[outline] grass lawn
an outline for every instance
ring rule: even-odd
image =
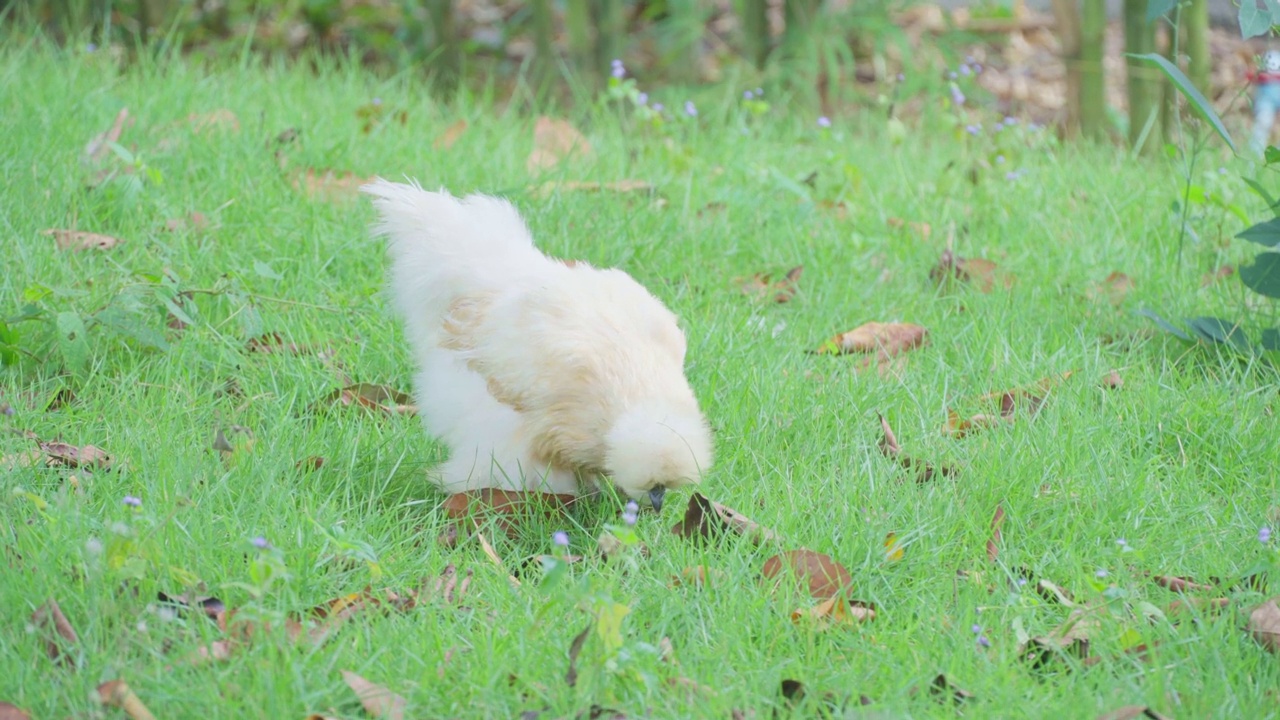
[[[698,119],[684,117],[684,95],[653,93],[677,113],[659,127],[615,107],[572,116],[594,150],[538,177],[528,172],[534,114],[478,96],[441,107],[415,82],[342,69],[206,69],[180,60],[120,73],[103,54],[10,47],[0,54],[4,240],[0,320],[34,302],[77,338],[57,343],[46,321],[16,323],[27,356],[0,374],[0,512],[4,558],[0,597],[0,697],[42,717],[123,715],[93,708],[98,683],[119,677],[160,717],[360,717],[365,711],[339,671],[349,670],[406,698],[409,717],[571,717],[597,703],[638,717],[770,717],[785,678],[805,684],[799,715],[822,713],[827,692],[886,717],[1094,717],[1124,705],[1146,705],[1173,717],[1265,717],[1274,712],[1280,665],[1241,627],[1266,590],[1230,587],[1274,552],[1257,538],[1277,506],[1276,371],[1158,333],[1133,311],[1148,305],[1167,316],[1244,316],[1247,297],[1235,276],[1202,286],[1201,276],[1254,252],[1231,238],[1245,223],[1224,211],[1197,204],[1179,256],[1177,165],[1057,142],[1022,123],[996,132],[997,116],[971,110],[976,136],[954,123],[938,89],[931,122],[892,134],[881,110],[834,118],[830,129],[784,102],[752,117],[733,83],[698,96]],[[577,563],[545,582],[534,556],[553,552],[552,532],[567,530],[573,553],[589,554],[619,508],[612,498],[555,519],[521,519],[514,539],[486,526],[502,570],[473,541],[442,547],[444,496],[426,482],[424,470],[443,456],[413,417],[311,406],[350,380],[410,390],[411,360],[381,292],[385,262],[366,200],[315,197],[289,180],[309,167],[510,196],[548,253],[625,268],[676,311],[689,334],[689,377],[717,434],[718,461],[700,491],[784,536],[777,548],[728,537],[704,547],[672,535],[690,492],[673,495],[661,516],[643,512],[635,528],[650,555]],[[799,546],[829,554],[851,571],[854,597],[877,607],[872,621],[826,628],[790,617],[816,600],[758,581],[766,557]],[[931,340],[884,373],[858,369],[862,357],[809,354],[831,336],[869,321],[920,323]],[[320,642],[292,642],[282,620],[361,590],[402,592],[428,583],[416,609],[358,612]],[[949,413],[993,413],[975,399],[1065,373],[1037,411],[956,439],[943,433]],[[257,629],[220,660],[192,662],[199,648],[230,637],[199,613],[161,609],[156,593],[178,594],[199,582]],[[1040,578],[1058,584],[1085,610],[1089,653],[1032,666],[1019,654],[1020,635],[1049,635],[1074,609],[1034,589]],[[24,458],[36,446],[23,432],[110,452],[114,472],[55,469]],[[1196,183],[1261,215],[1263,208],[1212,143],[1193,171]],[[929,279],[952,234],[956,255],[994,260],[1013,287]],[[66,668],[50,660],[32,612],[54,598],[78,634]],[[1223,583],[1189,596],[1232,599],[1226,611],[1171,612],[1181,595],[1159,586],[1148,573]],[[794,299],[780,304],[743,294],[741,277],[805,266]],[[957,469],[923,484],[879,450],[882,413],[908,454]],[[657,195],[530,190],[554,180],[652,182]],[[45,228],[77,228],[123,239],[112,250],[59,251]],[[571,688],[565,681],[570,643],[594,613],[615,619],[627,607],[619,629],[589,635]],[[133,123],[97,160],[86,160],[86,144],[127,107]],[[450,563],[472,580],[450,603],[429,585]],[[245,343],[268,332],[317,352],[250,352]],[[960,708],[928,691],[939,672],[974,695]],[[700,564],[714,570],[710,586],[673,585],[670,578]],[[469,126],[448,150],[434,141],[461,117]],[[994,562],[986,550],[997,506],[1005,513]],[[169,304],[191,321],[182,331],[165,327]],[[291,127],[298,139],[281,147],[283,171],[272,140]],[[79,332],[76,317],[113,321]],[[313,455],[325,460],[315,472],[295,467]],[[904,553],[886,556],[888,532]],[[1101,387],[1113,368],[1124,386]],[[118,174],[88,191],[100,171]]]

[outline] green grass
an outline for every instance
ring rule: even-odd
[[[51,290],[46,309],[91,313],[125,292],[141,293],[148,328],[165,329],[149,294],[166,268],[184,288],[231,290],[194,296],[195,322],[159,353],[113,332],[90,331],[87,367],[69,374],[36,323],[22,323],[21,345],[40,355],[0,374],[0,392],[16,413],[0,419],[0,457],[31,449],[19,431],[107,449],[122,469],[78,475],[78,493],[62,469],[18,467],[0,471],[5,564],[0,589],[0,696],[42,717],[89,715],[97,683],[120,676],[159,717],[302,717],[311,712],[361,713],[338,671],[350,669],[407,697],[412,717],[514,717],[529,709],[569,717],[597,702],[641,717],[724,717],[741,707],[767,718],[784,677],[804,681],[812,701],[827,692],[869,696],[888,717],[954,716],[956,710],[912,691],[942,672],[973,694],[966,716],[1090,718],[1124,704],[1147,704],[1174,717],[1263,717],[1273,712],[1277,662],[1241,630],[1243,611],[1262,596],[1240,592],[1226,613],[1176,624],[1129,619],[1124,605],[1166,608],[1178,596],[1153,584],[1143,572],[1235,578],[1264,558],[1256,533],[1278,501],[1275,371],[1156,334],[1133,310],[1148,305],[1167,315],[1243,316],[1246,297],[1234,277],[1201,289],[1200,275],[1251,252],[1230,238],[1240,221],[1199,206],[1179,265],[1173,199],[1181,193],[1176,169],[1098,148],[1065,147],[1024,128],[972,138],[936,118],[893,145],[879,110],[850,113],[827,132],[783,101],[744,134],[735,106],[743,88],[728,85],[700,96],[700,122],[643,127],[610,110],[576,117],[596,155],[563,171],[564,180],[650,180],[665,199],[567,192],[543,199],[527,192],[532,116],[481,97],[436,105],[418,83],[341,69],[206,69],[181,61],[119,73],[104,56],[11,48],[0,56],[4,250],[0,318],[14,315],[37,284]],[[318,357],[246,353],[249,336],[274,330],[291,342],[331,347],[351,379],[409,389],[413,367],[381,291],[385,263],[367,203],[317,201],[293,189],[267,144],[286,127],[301,130],[290,166],[331,168],[512,197],[549,253],[625,268],[676,310],[689,334],[689,376],[717,433],[718,461],[701,490],[803,546],[830,554],[852,571],[855,597],[876,603],[880,616],[866,625],[820,631],[792,624],[789,612],[812,602],[756,581],[769,550],[730,540],[704,550],[670,534],[689,493],[675,495],[660,518],[645,512],[636,528],[652,555],[633,564],[586,562],[546,589],[530,571],[517,591],[473,543],[440,548],[442,497],[423,472],[443,455],[414,419],[335,412],[312,418],[307,408],[341,382]],[[361,613],[318,648],[293,645],[277,633],[237,649],[229,661],[191,666],[183,658],[221,634],[201,617],[164,618],[153,599],[198,579],[231,607],[275,618],[357,591],[414,588],[452,563],[475,574],[462,609],[431,602],[406,614]],[[1018,656],[1015,626],[1040,635],[1063,623],[1069,611],[1010,583],[1020,565],[1113,612],[1091,636],[1098,664],[1033,671]],[[806,354],[831,335],[872,320],[919,322],[931,331],[931,345],[911,353],[901,378],[853,372],[858,358]],[[1055,389],[1037,416],[956,441],[940,433],[949,406],[1071,369],[1076,375]],[[82,148],[126,105],[137,122],[121,139],[157,176],[132,195],[119,183],[86,192]],[[587,643],[576,689],[564,684],[569,642],[588,620],[576,604],[591,595],[629,606],[618,674],[602,668],[599,640]],[[550,549],[553,530],[570,530],[574,551],[587,552],[617,510],[605,503],[561,521],[528,522],[515,542],[489,532],[509,570]],[[993,259],[1018,279],[1012,290],[939,289],[927,277],[953,225],[958,254]],[[29,622],[33,610],[54,597],[79,633],[75,671],[55,667]],[[920,486],[876,449],[882,412],[910,454],[960,466],[957,476]],[[743,296],[734,278],[805,265],[798,296],[781,306]],[[256,535],[272,542],[290,575],[255,601],[247,586]],[[41,229],[73,226],[125,239],[111,252],[60,253]],[[1216,149],[1194,178],[1261,214],[1237,178],[1218,175]],[[239,132],[190,133],[181,119],[223,107],[239,116]],[[376,96],[408,117],[363,134],[356,111]],[[249,427],[256,441],[225,462],[211,446],[217,428]],[[700,563],[722,570],[727,580],[706,589],[667,586],[671,576]],[[1136,282],[1118,309],[1088,290],[1115,269]],[[986,560],[989,520],[999,504],[1007,512],[998,562]],[[471,125],[451,151],[433,150],[432,139],[460,116]],[[164,230],[165,221],[198,210],[209,218],[204,232]],[[905,559],[886,563],[882,541],[892,531],[905,541]],[[801,200],[796,191],[847,204],[847,218]],[[1122,652],[1136,641],[1159,643],[1148,663]],[[892,228],[891,218],[930,223],[930,237]],[[644,649],[669,637],[678,667]],[[77,401],[50,413],[43,406],[65,386]],[[1115,367],[1125,386],[1104,392],[1098,381]],[[327,462],[308,475],[294,464],[315,454]],[[682,675],[706,689],[691,693],[666,683]],[[992,648],[978,648],[971,625],[980,624]],[[234,378],[243,395],[218,394]],[[136,548],[121,549],[129,525]]]

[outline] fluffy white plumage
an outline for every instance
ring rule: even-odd
[[[505,200],[477,194],[463,198],[379,179],[363,187],[381,216],[374,232],[387,237],[391,267],[390,291],[418,364],[415,391],[427,431],[449,446],[450,456],[433,478],[448,492],[490,487],[576,493],[580,482],[592,487],[599,476],[609,476],[627,496],[661,506],[664,490],[698,482],[713,460],[711,434],[682,369],[687,343],[673,313],[624,271],[559,262],[541,254],[516,209]]]

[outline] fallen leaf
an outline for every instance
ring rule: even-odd
[[[1151,578],[1158,585],[1174,592],[1183,593],[1190,591],[1212,591],[1216,589],[1212,586],[1198,583],[1188,578],[1164,575],[1156,575]]]
[[[1130,277],[1118,271],[1113,271],[1106,279],[1092,289],[1088,295],[1093,298],[1105,297],[1109,303],[1115,306],[1121,305],[1129,293],[1134,287],[1134,283]]]
[[[852,587],[852,579],[850,573],[840,564],[825,554],[802,548],[781,553],[766,560],[762,570],[763,576],[767,579],[774,580],[785,570],[789,570],[796,579],[805,584],[810,595],[815,599],[824,600],[843,595]]]
[[[571,642],[569,650],[569,664],[565,679],[566,682],[569,687],[574,687],[577,681],[578,673],[576,665],[579,656],[587,638],[595,627],[594,619],[579,633],[575,636]]]
[[[1069,606],[1074,606],[1075,602],[1072,596],[1068,591],[1051,581],[1044,579],[1035,582],[1035,588],[1037,592],[1042,598],[1048,602]]]
[[[324,396],[312,406],[314,410],[322,410],[328,406],[358,407],[375,414],[382,413],[389,415],[416,415],[417,409],[412,397],[406,393],[381,385],[369,383],[357,383],[334,391]]]
[[[381,101],[376,101],[357,108],[356,116],[363,120],[362,127],[362,133],[369,134],[376,127],[382,124],[387,108]],[[402,108],[392,112],[390,117],[403,126],[407,124],[408,118],[407,110]]]
[[[988,559],[992,562],[996,562],[999,552],[1000,544],[1002,539],[1001,528],[1005,519],[1005,512],[1002,504],[999,504],[990,523],[991,533],[986,545]]]
[[[1123,387],[1124,381],[1118,372],[1112,368],[1102,380],[1100,384],[1103,389],[1119,389]]]
[[[1034,669],[1042,667],[1056,657],[1064,655],[1073,656],[1083,662],[1090,661],[1090,634],[1096,630],[1098,626],[1095,610],[1080,607],[1072,610],[1065,623],[1048,635],[1032,638],[1020,646],[1019,653]]]
[[[798,609],[792,612],[791,619],[795,624],[805,620],[812,621],[822,627],[837,625],[854,625],[860,622],[873,620],[876,614],[873,607],[860,601],[848,601],[841,597],[834,597],[823,601],[814,607]]]
[[[880,353],[891,357],[926,344],[929,332],[921,326],[907,323],[891,323],[869,322],[852,330],[835,336],[822,345],[816,352],[820,354],[861,353]]]
[[[715,540],[726,531],[746,537],[756,543],[763,541],[776,541],[780,539],[774,531],[759,525],[737,511],[710,500],[698,492],[694,492],[691,496],[683,519],[672,528],[672,532],[678,536],[691,540]]]
[[[84,159],[87,163],[96,164],[105,158],[111,144],[118,142],[127,123],[132,124],[127,108],[122,108],[118,113],[110,129],[93,137],[84,149]]]
[[[374,181],[374,177],[360,177],[349,171],[320,170],[308,168],[300,173],[295,172],[292,183],[295,188],[304,191],[313,198],[333,202],[356,199],[359,187]]]
[[[17,706],[6,702],[0,702],[0,720],[31,720],[30,716],[28,713]]]
[[[473,518],[473,522],[476,530],[475,536],[485,554],[501,572],[507,575],[508,582],[515,588],[519,588],[521,584],[520,580],[506,571],[505,566],[496,552],[483,533],[479,531],[479,524]]]
[[[246,350],[251,353],[270,354],[285,353],[295,355],[305,355],[323,351],[308,345],[300,345],[292,342],[286,343],[279,332],[270,332],[246,341]]]
[[[73,665],[74,661],[69,651],[79,644],[78,636],[55,600],[49,599],[46,603],[36,610],[31,619],[33,625],[43,632],[46,654],[56,664],[64,666]]]
[[[248,427],[233,425],[227,428],[226,432],[220,428],[216,430],[212,448],[219,451],[224,459],[230,458],[239,450],[246,452],[251,452],[256,442],[254,434]],[[245,438],[239,448],[228,439],[228,433],[233,437],[241,437]]]
[[[1234,274],[1235,268],[1230,265],[1225,265],[1220,267],[1216,270],[1210,273],[1206,273],[1201,279],[1200,286],[1205,287],[1225,278],[1229,277]]]
[[[101,684],[96,688],[99,698],[103,704],[120,708],[133,720],[156,720],[152,714],[123,680],[112,680]]]
[[[226,611],[225,604],[218,597],[198,595],[191,592],[171,596],[161,591],[157,593],[157,601],[163,605],[168,605],[179,611],[197,610],[210,619],[216,622],[220,614]]]
[[[1254,608],[1249,614],[1248,628],[1253,638],[1271,652],[1280,652],[1280,609],[1277,605],[1276,599],[1273,598]]]
[[[320,456],[310,456],[299,461],[295,465],[295,469],[308,472],[313,472],[322,468],[326,461],[324,457]]]
[[[883,545],[885,550],[886,562],[897,562],[902,560],[905,556],[905,548],[899,541],[895,532],[887,532]]]
[[[75,230],[63,229],[46,229],[41,234],[54,236],[58,250],[64,251],[109,250],[120,244],[122,240],[112,236]]]
[[[559,517],[580,500],[580,496],[532,491],[517,491],[494,488],[484,488],[450,495],[442,506],[447,518],[456,522],[476,516],[495,517],[497,526],[513,537],[516,530],[516,517],[536,515],[547,518]]]
[[[447,127],[433,142],[433,148],[439,150],[447,150],[453,147],[462,136],[468,128],[468,122],[464,119],[459,119]]]
[[[1006,290],[1013,286],[1013,277],[999,269],[997,264],[989,260],[977,258],[969,259],[957,256],[949,248],[944,250],[937,265],[930,272],[930,278],[940,285],[952,278],[971,283],[982,293],[991,293],[998,281]]]
[[[1023,410],[1030,418],[1036,415],[1054,386],[1070,378],[1075,371],[1068,371],[1044,378],[1029,385],[1009,390],[984,394],[975,401],[979,405],[998,405],[999,417],[984,413],[973,415],[965,418],[953,410],[948,410],[948,420],[943,430],[944,434],[957,438],[961,438],[976,430],[1013,421],[1019,410]]]
[[[879,447],[885,456],[896,460],[907,471],[916,473],[916,479],[918,483],[926,483],[931,481],[936,473],[933,464],[905,455],[902,451],[895,434],[883,415],[878,414],[883,434]],[[955,474],[955,468],[944,464],[936,471],[945,477]]]
[[[557,192],[610,192],[623,194],[632,193],[652,193],[655,189],[652,184],[642,180],[626,180],[606,182],[580,181],[562,181],[556,180],[543,183],[532,189],[531,194],[544,198],[553,195]]]
[[[210,662],[224,662],[230,659],[232,654],[232,646],[231,641],[227,640],[212,641],[209,645],[202,645],[194,652],[188,662],[193,665],[199,665]]]
[[[1134,706],[1125,706],[1113,711],[1098,716],[1097,720],[1132,720],[1143,718],[1149,720],[1170,720],[1166,717],[1147,706]]]
[[[678,576],[672,576],[669,587],[676,587],[687,585],[697,588],[709,587],[715,585],[720,585],[726,582],[728,577],[723,571],[703,565],[683,568]]]
[[[916,221],[905,221],[900,218],[890,217],[886,222],[889,227],[896,230],[905,228],[910,230],[917,234],[921,240],[927,241],[931,236],[931,226],[927,223]]]
[[[1175,601],[1169,605],[1169,614],[1174,616],[1190,613],[1194,611],[1202,613],[1215,613],[1223,610],[1230,606],[1231,600],[1225,597],[1209,599],[1194,597],[1190,597]]]
[[[93,445],[87,445],[80,447],[56,441],[49,442],[37,441],[39,448],[46,456],[48,465],[54,467],[81,468],[89,470],[110,470],[113,462],[113,457]]]
[[[766,273],[758,273],[747,280],[741,282],[742,293],[761,298],[771,297],[774,303],[785,303],[794,298],[797,290],[797,284],[803,271],[803,264],[789,270],[784,277],[776,281],[772,280],[771,275]]]
[[[555,166],[572,155],[590,156],[592,152],[591,145],[579,131],[566,121],[545,116],[539,116],[535,122],[533,143],[534,147],[527,161],[527,169],[530,174],[535,174],[541,171]]]
[[[196,135],[211,131],[222,130],[237,132],[241,129],[238,118],[234,112],[228,109],[221,108],[207,113],[197,113],[189,114],[186,118],[186,123]]]
[[[1006,419],[997,416],[993,416],[985,414],[978,414],[967,417],[963,417],[954,410],[948,408],[948,420],[943,430],[944,434],[957,439],[963,438],[974,431],[1006,423]]]
[[[355,692],[366,712],[375,717],[390,720],[403,720],[407,703],[405,699],[384,687],[371,682],[356,674],[343,669],[341,673],[345,683]]]
[[[976,697],[973,693],[963,689],[956,685],[943,674],[938,674],[931,684],[930,691],[933,696],[940,700],[950,699],[954,703],[958,704]]]

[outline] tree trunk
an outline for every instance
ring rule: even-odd
[[[587,0],[566,3],[565,18],[569,43],[570,66],[581,82],[589,86],[595,84],[599,78],[599,74],[594,71],[595,49],[592,9]]]
[[[1105,76],[1103,66],[1107,20],[1105,0],[1083,0],[1081,28],[1080,63],[1079,75],[1080,101],[1079,116],[1082,132],[1086,136],[1100,141],[1107,137],[1106,96]]]
[[[626,18],[622,0],[594,0],[596,28],[596,59],[595,70],[600,74],[608,73],[612,60],[621,58],[625,48],[626,34]]]
[[[1191,0],[1190,6],[1184,10],[1183,21],[1186,27],[1187,46],[1186,50],[1190,57],[1189,80],[1207,97],[1210,91],[1210,78],[1211,60],[1209,46],[1209,17],[1208,0]]]
[[[1129,144],[1145,154],[1155,154],[1160,147],[1163,134],[1160,125],[1161,84],[1159,80],[1159,71],[1145,62],[1127,55],[1139,55],[1155,52],[1155,27],[1146,20],[1146,0],[1124,0],[1124,25],[1127,74],[1127,91],[1129,106]]]
[[[452,0],[428,0],[434,42],[431,52],[433,59],[430,65],[437,91],[444,97],[451,97],[456,90],[461,77],[462,53],[461,43],[457,33],[454,21],[454,8]]]
[[[1052,8],[1056,24],[1061,56],[1066,72],[1066,91],[1067,115],[1063,129],[1063,138],[1074,139],[1079,135],[1081,127],[1082,88],[1081,83],[1081,51],[1082,47],[1081,16],[1076,0],[1052,0]]]
[[[742,7],[741,14],[745,49],[748,56],[758,69],[764,69],[771,47],[767,12],[768,8],[768,0],[742,0]]]
[[[670,57],[674,58],[674,75],[685,82],[697,82],[699,78],[700,45],[705,29],[705,24],[699,0],[668,0],[669,15],[666,22],[670,23],[673,32],[669,34],[673,41]]]
[[[532,31],[534,36],[535,54],[533,66],[533,74],[539,91],[549,87],[556,73],[556,54],[554,44],[554,27],[551,0],[532,0]]]

